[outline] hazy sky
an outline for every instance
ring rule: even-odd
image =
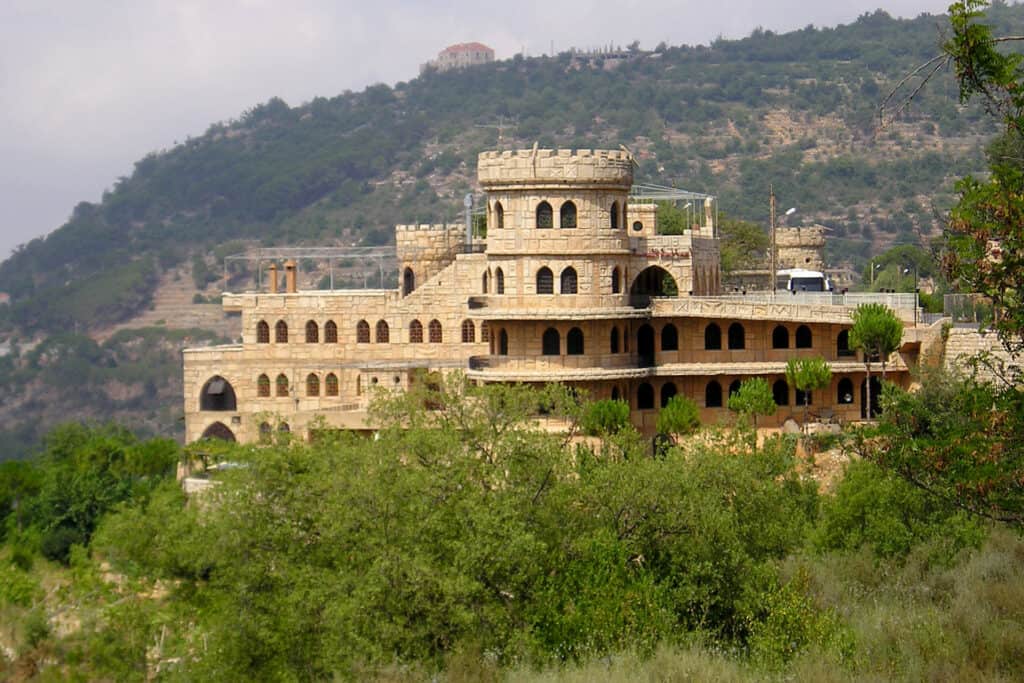
[[[293,106],[319,96],[331,96],[378,82],[391,84],[416,77],[418,66],[448,44],[476,40],[492,46],[501,60],[523,50],[529,55],[579,48],[640,41],[645,49],[664,41],[670,44],[706,44],[718,36],[741,38],[760,26],[780,33],[812,24],[826,27],[848,22],[879,7],[895,16],[942,13],[950,0],[660,0],[604,2],[577,0],[518,0],[493,8],[490,3],[461,0],[352,2],[348,0],[130,0],[0,0],[0,259],[16,245],[60,227],[78,201],[97,201],[119,176],[130,175],[133,161],[191,135],[201,135],[212,122],[234,118],[251,106],[278,95]]]

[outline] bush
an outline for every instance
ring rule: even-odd
[[[700,425],[699,408],[693,400],[681,395],[677,395],[672,397],[658,415],[656,427],[658,432],[664,434],[678,434],[683,435],[692,433],[698,429]]]
[[[630,412],[628,403],[620,400],[598,400],[587,405],[580,425],[587,435],[613,434],[621,430],[630,424],[629,416]]]

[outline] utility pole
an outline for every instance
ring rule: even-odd
[[[774,298],[777,289],[776,238],[776,202],[772,183],[770,185],[770,272],[771,290]]]

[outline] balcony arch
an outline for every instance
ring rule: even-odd
[[[721,350],[722,346],[721,334],[721,330],[718,324],[712,322],[706,326],[704,334],[704,346],[705,350]]]
[[[661,386],[660,402],[661,408],[665,408],[668,404],[672,397],[676,396],[678,392],[676,385],[672,382],[667,382]]]
[[[584,336],[582,330],[577,327],[572,327],[567,334],[566,349],[567,355],[584,355]]]
[[[206,381],[202,388],[200,395],[200,411],[237,411],[237,404],[235,392],[232,386],[226,379],[219,375],[215,375]]]
[[[630,288],[630,296],[644,296],[673,297],[678,296],[678,284],[670,272],[659,266],[649,266],[640,272],[634,280]]]
[[[789,349],[789,329],[782,325],[778,325],[773,329],[772,336],[772,349]]]
[[[661,339],[661,351],[674,351],[678,350],[678,328],[672,323],[668,323],[662,328]]]
[[[854,388],[852,380],[844,377],[838,382],[837,389],[837,398],[836,403],[840,405],[851,405],[854,401]]]
[[[215,439],[230,442],[234,442],[237,440],[232,430],[222,423],[218,421],[208,426],[203,432],[200,439]]]
[[[795,335],[795,347],[798,349],[805,349],[812,348],[813,344],[813,338],[811,329],[806,325],[800,325],[797,329]]]
[[[722,387],[717,381],[713,380],[706,385],[705,392],[705,407],[710,408],[722,408]]]
[[[560,355],[560,336],[558,331],[554,328],[547,328],[542,335],[542,355],[549,356],[555,356]]]
[[[655,393],[651,384],[644,382],[639,385],[637,389],[637,406],[638,410],[649,410],[654,408]]]
[[[745,347],[745,330],[742,324],[738,323],[732,323],[728,329],[728,350],[743,350]]]
[[[639,327],[637,334],[637,351],[641,361],[644,366],[653,366],[655,358],[655,335],[653,327],[646,323]]]

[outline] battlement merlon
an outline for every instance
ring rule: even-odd
[[[511,151],[483,151],[478,158],[478,180],[486,191],[535,188],[569,185],[611,189],[628,192],[633,182],[634,160],[632,154],[623,150],[608,150],[531,149]]]

